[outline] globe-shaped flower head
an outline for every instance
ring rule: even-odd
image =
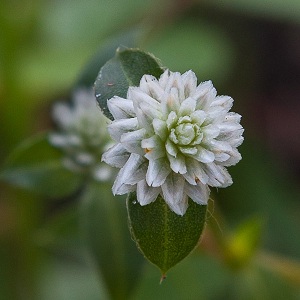
[[[153,76],[145,75],[141,79],[139,87],[129,87],[126,99],[115,96],[108,101],[108,107],[115,120],[107,127],[111,136],[117,143],[101,157],[104,161],[110,165],[121,168],[115,181],[113,187],[114,194],[124,194],[136,190],[138,202],[142,205],[147,205],[156,199],[160,193],[170,208],[178,215],[184,215],[188,205],[188,197],[200,204],[207,204],[209,197],[209,186],[216,187],[226,187],[232,184],[232,179],[225,167],[234,165],[242,158],[237,148],[243,141],[243,129],[240,123],[241,116],[233,112],[229,112],[234,100],[228,96],[218,96],[210,80],[197,85],[197,78],[191,70],[183,74],[166,70],[158,80]]]
[[[64,154],[63,163],[65,167],[73,172],[89,176],[98,181],[111,179],[112,175],[112,169],[101,161],[101,156],[111,142],[111,140],[106,130],[107,120],[103,115],[96,102],[92,89],[80,89],[75,91],[71,103],[56,103],[53,110],[53,117],[58,129],[56,132],[50,134],[49,140],[52,145],[62,150]]]

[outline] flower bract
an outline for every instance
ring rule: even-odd
[[[188,205],[188,197],[197,203],[203,205],[207,204],[210,192],[209,187],[226,187],[232,184],[232,179],[225,168],[236,164],[242,157],[236,148],[243,142],[243,129],[240,123],[241,115],[230,111],[234,100],[228,96],[217,96],[217,92],[210,81],[203,82],[198,85],[195,73],[190,71],[183,74],[166,70],[159,79],[149,75],[142,76],[139,87],[129,87],[126,99],[116,96],[108,100],[108,107],[115,120],[108,127],[109,134],[116,143],[102,157],[103,161],[110,165],[121,169],[113,185],[113,194],[121,194],[136,191],[138,202],[142,205],[146,205],[154,201],[160,193],[172,211],[179,215],[184,215]]]
[[[101,181],[110,179],[112,175],[112,169],[100,160],[103,153],[111,144],[111,140],[106,130],[107,122],[107,118],[102,114],[100,109],[97,105],[92,89],[81,89],[74,92],[71,103],[65,103],[59,102],[54,105],[53,114],[53,118],[58,128],[57,132],[50,134],[49,139],[50,143],[54,146],[61,149],[64,153],[63,163],[65,167],[74,172],[92,176],[96,180]]]

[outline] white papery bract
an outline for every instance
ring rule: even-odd
[[[104,151],[108,149],[112,142],[107,132],[106,128],[108,120],[102,113],[98,106],[92,89],[81,89],[75,91],[71,103],[55,103],[53,111],[53,118],[58,128],[58,131],[49,135],[49,140],[52,145],[61,149],[64,153],[63,165],[73,172],[90,175],[97,181],[104,181],[112,178],[112,169],[100,160]]]
[[[226,187],[232,184],[232,179],[225,167],[234,165],[242,158],[237,148],[243,141],[243,129],[240,123],[241,116],[233,112],[229,112],[234,100],[228,96],[218,96],[210,80],[197,85],[197,79],[193,71],[189,71],[183,74],[166,70],[159,79],[149,75],[143,75],[139,87],[129,87],[126,99],[115,96],[108,101],[108,107],[115,120],[108,127],[109,134],[117,143],[105,153],[102,158],[109,165],[120,168],[118,175],[113,186],[113,194],[121,194],[136,191],[138,202],[142,205],[146,205],[154,201],[160,193],[168,205],[176,214],[183,215],[187,209],[189,197],[198,204],[205,205],[209,198],[209,187]]]

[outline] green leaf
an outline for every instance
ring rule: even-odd
[[[157,78],[164,72],[158,61],[154,56],[137,49],[126,49],[124,50],[118,49],[114,57],[105,64],[101,69],[95,83],[95,94],[101,108],[106,116],[112,120],[114,120],[107,107],[107,100],[115,96],[126,97],[129,86],[138,86],[143,75],[148,74],[155,76]]]
[[[81,212],[81,225],[84,238],[93,259],[100,272],[112,299],[128,299],[140,277],[141,271],[145,261],[136,248],[131,239],[130,233],[127,227],[127,215],[125,201],[125,197],[113,197],[111,190],[111,184],[107,184],[92,182],[87,187],[82,199]]]
[[[134,239],[138,247],[147,259],[158,267],[162,271],[163,278],[168,270],[187,256],[198,244],[204,227],[206,211],[207,206],[197,204],[189,198],[189,207],[184,215],[180,216],[171,211],[162,197],[160,196],[152,203],[142,207],[137,201],[135,193],[130,193],[127,199],[127,206],[129,218],[129,225]]]
[[[51,146],[48,141],[47,136],[48,135],[42,134],[29,139],[24,142],[14,150],[8,159],[0,173],[0,179],[14,185],[25,188],[52,198],[62,197],[70,194],[76,191],[82,182],[82,178],[64,168],[61,162],[62,154],[56,149]]]

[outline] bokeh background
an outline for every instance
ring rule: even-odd
[[[58,299],[111,299],[137,299],[300,299],[300,117],[300,2],[296,0],[279,1],[255,0],[176,0],[172,1],[162,0],[143,1],[139,0],[62,0],[58,1],[36,0],[0,1],[0,164],[4,165],[9,154],[24,140],[38,133],[52,130],[51,109],[54,102],[70,96],[71,91],[78,82],[89,84],[93,82],[102,64],[113,55],[116,46],[135,46],[152,53],[173,71],[183,72],[190,69],[196,72],[200,81],[212,80],[219,94],[228,94],[235,99],[233,111],[240,113],[245,131],[245,143],[239,148],[244,160],[230,170],[235,184],[225,190],[213,191],[207,223],[202,242],[194,253],[169,272],[167,280],[159,285],[160,272],[146,261],[139,272],[130,274],[134,280],[127,295],[110,292],[118,289],[118,282],[107,284],[107,278],[115,274],[114,267],[98,270],[96,262],[87,258],[86,242],[82,237],[78,208],[81,204],[77,193],[63,197],[49,197],[14,185],[3,180],[0,184],[0,299]],[[103,234],[105,220],[96,214],[93,238]],[[134,265],[139,258],[134,257],[127,264]],[[98,202],[108,200],[101,195]],[[108,186],[104,195],[110,195]]]

